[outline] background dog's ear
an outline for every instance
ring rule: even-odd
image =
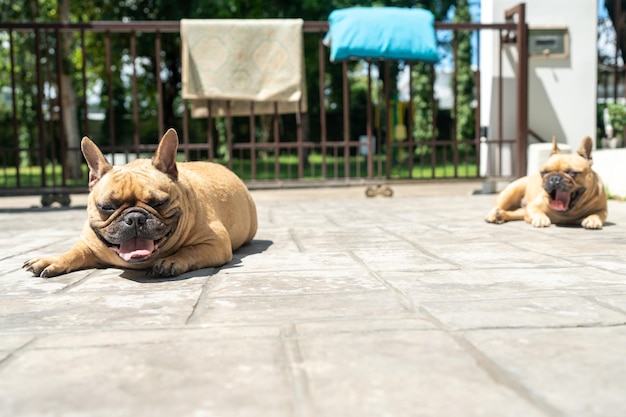
[[[176,131],[172,127],[163,135],[155,154],[152,159],[152,163],[154,167],[175,179],[177,179],[178,173],[176,162],[177,148],[179,143]]]
[[[105,174],[112,169],[112,165],[107,161],[98,147],[92,140],[85,136],[81,142],[81,149],[89,168],[89,188],[91,189],[102,177]]]
[[[587,136],[583,138],[583,139],[577,153],[581,156],[586,159],[591,163],[592,161],[591,153],[593,148],[593,142],[591,138],[592,137]]]
[[[557,154],[561,153],[560,149],[559,149],[557,141],[555,136],[553,136],[552,141],[552,148],[550,156],[551,155]]]

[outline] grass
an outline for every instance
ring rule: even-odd
[[[307,159],[303,169],[303,180],[344,179],[348,171],[351,179],[368,179],[367,159],[363,157],[349,157],[347,172],[344,157],[327,156],[325,162],[320,154],[311,154]],[[457,178],[474,178],[478,176],[478,170],[475,163],[461,163],[455,172],[453,163],[438,163],[433,170],[428,159],[428,165],[419,165],[417,160],[410,174],[407,163],[396,163],[392,166],[391,179],[434,179]],[[277,160],[272,156],[256,158],[256,181],[287,180],[298,180],[298,155],[281,155]],[[44,187],[40,166],[20,167],[19,173],[20,181],[19,188]],[[0,168],[0,189],[18,188],[17,177],[17,171],[15,167]],[[252,165],[250,159],[233,158],[233,171],[246,181],[253,180],[252,173]],[[59,187],[63,184],[61,167],[49,165],[45,169],[46,187]],[[373,162],[373,178],[384,178],[386,161],[384,156],[376,156]],[[87,165],[82,165],[83,175],[81,179],[66,180],[65,186],[87,186]],[[323,174],[323,165],[327,168],[325,178]],[[278,165],[279,177],[274,176]],[[225,161],[219,162],[226,165]]]
[[[368,175],[367,159],[363,157],[350,157],[347,170],[344,157],[337,157],[327,156],[325,164],[321,155],[313,154],[308,157],[303,169],[303,180],[344,179],[348,171],[351,179],[360,178],[366,179]],[[450,162],[446,164],[438,163],[433,170],[430,164],[426,165],[418,165],[416,160],[410,175],[407,161],[401,164],[395,163],[391,168],[391,179],[406,179],[410,178],[425,179],[466,178],[474,178],[478,176],[478,170],[475,163],[466,163],[460,164],[455,175],[454,165]],[[276,180],[275,173],[277,162],[281,180],[298,179],[298,157],[294,155],[283,155],[276,161],[273,157],[257,158],[256,171],[256,180]],[[243,180],[252,180],[252,170],[250,160],[246,159],[235,159],[233,163],[233,169]],[[386,160],[384,156],[376,156],[373,162],[373,177],[378,178],[385,177]],[[326,177],[323,176],[323,168],[324,164],[326,168]]]
[[[19,172],[20,183],[19,188],[41,187],[44,186],[42,176],[42,171],[40,166],[31,166],[27,167],[20,167]],[[13,167],[0,168],[0,188],[18,188],[18,181],[17,169]],[[60,187],[63,185],[62,176],[62,171],[60,166],[55,166],[49,165],[45,167],[45,187]],[[67,179],[65,186],[87,186],[87,165],[82,166],[83,175],[81,179]]]

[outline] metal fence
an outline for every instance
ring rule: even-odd
[[[473,70],[474,94],[472,103],[460,103],[456,95],[459,82],[459,35],[466,32],[476,37],[488,31],[498,31],[500,42],[500,61],[507,42],[518,49],[517,92],[517,137],[491,139],[485,149],[514,147],[516,156],[511,169],[499,161],[488,175],[497,176],[506,171],[524,175],[527,137],[527,53],[524,5],[508,10],[504,24],[436,23],[436,30],[450,33],[449,53],[450,82],[453,93],[450,109],[441,109],[435,96],[436,68],[431,64],[370,61],[331,63],[322,40],[328,29],[328,22],[304,22],[304,34],[308,92],[307,111],[291,115],[257,115],[251,105],[249,115],[191,119],[188,106],[180,96],[180,25],[179,21],[62,23],[0,23],[0,40],[6,56],[4,85],[0,85],[0,195],[67,193],[86,192],[86,166],[71,170],[72,161],[81,160],[79,146],[69,140],[65,119],[73,115],[82,135],[90,136],[117,164],[152,153],[161,134],[170,126],[179,130],[181,158],[188,160],[213,160],[224,164],[239,174],[251,187],[321,185],[333,183],[372,183],[399,180],[481,177],[481,124],[480,67]],[[465,104],[474,120],[469,138],[460,136],[458,115]],[[395,79],[401,68],[408,72],[408,82],[403,101],[396,96]],[[63,84],[72,82],[75,103],[68,109]],[[496,103],[502,127],[502,96]],[[502,74],[496,74],[496,82],[502,92]]]

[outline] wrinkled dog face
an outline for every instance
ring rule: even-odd
[[[592,163],[591,154],[593,144],[590,138],[586,136],[583,140],[577,153],[571,154],[564,154],[560,152],[556,140],[553,140],[553,146],[551,155],[542,168],[541,173],[543,187],[549,197],[549,208],[555,211],[564,214],[575,208],[580,201],[584,200],[585,192],[589,189],[594,189],[595,178],[591,168]]]
[[[577,154],[569,155],[560,154],[557,156],[552,156],[543,167],[541,173],[543,183],[543,187],[550,197],[550,208],[559,212],[566,212],[573,209],[587,189],[588,178],[590,171],[590,166],[587,160]]]
[[[113,168],[92,190],[93,199],[89,200],[89,222],[91,227],[103,243],[118,254],[120,258],[129,263],[138,263],[146,261],[155,255],[175,231],[179,220],[181,211],[177,205],[173,189],[159,189],[159,184],[171,184],[166,175],[150,168],[149,163],[144,167],[137,161],[131,170],[126,167]],[[160,176],[159,181],[155,181],[154,176]],[[136,186],[142,184],[141,188]]]

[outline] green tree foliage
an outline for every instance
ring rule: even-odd
[[[99,134],[105,143],[109,137],[116,137],[117,143],[129,143],[132,139],[133,126],[131,101],[129,97],[129,70],[134,64],[140,105],[138,109],[141,122],[140,137],[157,137],[156,114],[157,95],[154,87],[157,75],[162,78],[165,125],[179,128],[181,112],[180,85],[180,40],[177,34],[161,34],[161,68],[156,68],[154,34],[136,33],[136,62],[130,62],[131,48],[128,35],[110,34],[113,63],[124,62],[124,65],[112,65],[109,79],[105,58],[105,34],[87,32],[85,37],[87,88],[92,94],[101,98],[100,107],[105,109],[107,118],[98,132],[90,132],[91,136]],[[70,0],[70,22],[114,21],[177,20],[184,18],[302,18],[306,21],[326,20],[332,10],[358,5],[371,6],[423,7],[432,11],[437,20],[442,20],[456,0],[367,0],[356,3],[350,0],[304,0],[300,1],[282,0],[185,0]],[[22,34],[15,39],[16,69],[20,91],[28,89],[29,94],[20,94],[20,117],[36,121],[34,114],[35,82],[33,47],[34,34]],[[0,18],[4,21],[58,21],[56,0],[26,0],[22,2],[0,2]],[[306,35],[305,40],[305,63],[309,98],[319,95],[318,52],[319,35]],[[429,67],[421,64],[414,69],[416,92],[423,100],[416,99],[416,110],[427,113],[431,111],[430,98],[432,93]],[[341,103],[342,81],[340,64],[326,65],[325,89],[327,93],[326,104]],[[74,53],[64,58],[72,63],[74,69],[73,82],[79,96],[84,95],[81,77],[83,59],[79,46],[82,41],[79,34],[74,34]],[[8,52],[4,47],[0,52],[0,85],[10,85]],[[425,130],[424,123],[430,126],[431,114],[418,116],[415,124],[417,137],[432,138],[436,133]],[[37,139],[36,123],[31,123],[21,135],[32,145]],[[311,99],[309,107],[310,118],[313,122],[318,111],[319,100]],[[114,117],[116,131],[109,132],[109,117]],[[53,55],[48,58],[48,71],[54,72]],[[361,99],[362,94],[351,94],[353,100]],[[360,63],[350,62],[350,69],[354,70]],[[113,115],[107,111],[112,100]],[[397,72],[397,67],[393,67],[392,78]],[[7,138],[14,136],[9,130]],[[0,36],[6,36],[6,32],[0,32]],[[395,90],[395,81],[391,87]]]
[[[413,73],[414,97],[413,103],[414,113],[414,134],[415,140],[423,142],[433,140],[437,137],[437,126],[433,126],[434,112],[436,108],[433,105],[434,96],[432,74],[432,64],[421,62],[415,64],[412,69]],[[417,146],[415,152],[418,154],[429,154],[430,148],[426,146]]]
[[[33,70],[36,58],[35,49],[36,40],[40,43],[39,53],[45,56],[46,52],[44,47],[54,41],[48,36],[38,36],[31,32],[23,32],[19,33],[0,32],[0,127],[0,146],[11,147],[17,146],[24,147],[32,145],[37,138],[36,123],[14,123],[13,112],[14,107],[20,120],[37,121],[37,111],[36,107],[38,88],[36,74]],[[41,4],[35,0],[29,0],[22,2],[14,2],[8,1],[0,2],[0,21],[7,22],[33,22],[49,21],[54,14],[50,4],[45,3]],[[10,164],[28,163],[29,154],[21,153],[19,157],[21,161],[9,160]],[[50,115],[48,106],[45,110],[44,118]],[[12,40],[13,48],[9,47]]]
[[[471,32],[467,31],[456,31],[457,54],[456,65],[457,78],[455,95],[456,99],[456,112],[453,116],[456,120],[457,128],[456,135],[456,139],[469,139],[474,137],[474,110],[471,105],[474,98],[474,72],[471,67]],[[458,0],[457,3],[453,20],[455,23],[472,21],[469,11],[468,0]]]
[[[456,140],[474,138],[474,112],[471,104],[474,98],[474,73],[471,67],[471,31],[455,31],[448,42],[444,42],[441,46],[451,58],[456,69],[456,80],[453,76],[451,87],[455,93],[455,108],[450,116],[452,123],[456,122],[456,132],[450,131]],[[414,117],[414,136],[417,141],[436,141],[440,134],[437,124],[432,122],[438,120],[438,104],[435,99],[433,109],[433,81],[431,77],[432,65],[423,63],[419,63],[413,66],[414,94],[413,106],[415,110]],[[446,2],[443,8],[441,3],[430,6],[438,10],[439,21],[445,17],[440,13],[446,13],[449,7],[454,6],[453,22],[467,22],[471,20],[469,9],[468,0],[458,0],[454,2]],[[415,152],[419,155],[430,153],[432,149],[428,146],[417,146]],[[447,140],[447,130],[441,133]],[[453,53],[453,49],[456,44],[456,55]]]

